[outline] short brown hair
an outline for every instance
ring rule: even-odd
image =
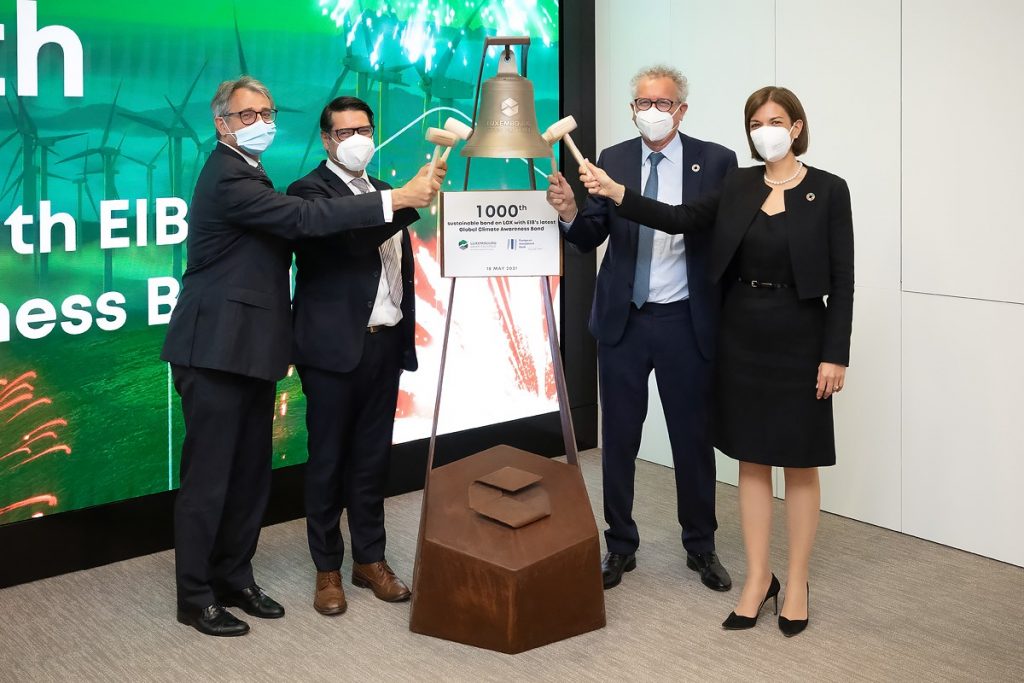
[[[744,108],[744,126],[752,158],[759,161],[765,161],[757,152],[750,135],[750,121],[758,110],[768,102],[774,102],[783,108],[794,124],[799,119],[803,124],[800,136],[793,141],[792,148],[794,155],[799,156],[806,152],[809,144],[809,128],[804,108],[795,94],[787,88],[774,86],[766,86],[756,91],[749,96]]]

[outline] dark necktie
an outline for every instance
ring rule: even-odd
[[[646,226],[639,226],[637,253],[632,300],[635,306],[639,308],[647,301],[650,291],[650,278],[653,250],[654,230]],[[653,152],[648,156],[651,166],[649,176],[643,190],[643,197],[658,199],[658,165],[665,157],[663,153]]]
[[[258,162],[256,167],[261,176],[266,177],[267,177],[267,174],[263,165],[262,162]]]
[[[385,280],[389,288],[389,298],[397,308],[401,308],[402,296],[401,266],[399,257],[392,238],[388,238],[378,247],[385,276]],[[372,191],[369,184],[364,178],[358,177],[352,179],[350,184],[361,194]]]

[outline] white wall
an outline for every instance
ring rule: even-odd
[[[766,84],[786,85],[799,95],[807,111],[811,144],[805,161],[843,176],[852,189],[856,242],[856,289],[852,357],[846,390],[835,400],[838,466],[822,470],[823,509],[1024,566],[1024,537],[1018,526],[1024,515],[1024,497],[1016,493],[1024,476],[1024,448],[1012,427],[1024,417],[1017,387],[1024,387],[1024,370],[1013,354],[1024,347],[1024,278],[1018,262],[1024,252],[1024,233],[1011,218],[1011,201],[1020,191],[1024,94],[1018,83],[1024,64],[1024,43],[1014,37],[1024,23],[1024,3],[1014,0],[980,0],[969,5],[949,0],[865,0],[855,3],[832,0],[656,0],[639,5],[612,0],[597,0],[596,33],[597,138],[599,149],[636,135],[627,109],[629,79],[640,67],[661,61],[680,67],[690,80],[690,108],[682,127],[689,134],[730,146],[748,166],[741,108],[748,94]],[[671,465],[664,418],[652,376],[650,410],[640,457]],[[719,479],[735,484],[736,463],[719,454]]]

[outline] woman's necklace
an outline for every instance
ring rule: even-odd
[[[771,185],[778,186],[791,182],[797,178],[803,169],[803,162],[798,160],[798,165],[797,169],[792,176],[784,180],[773,180],[768,177],[767,172],[765,172],[764,177],[765,182]]]

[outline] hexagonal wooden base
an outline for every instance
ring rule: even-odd
[[[507,446],[498,446],[431,471],[424,512],[425,519],[416,562],[410,622],[411,631],[506,653],[517,653],[603,627],[606,623],[600,569],[600,547],[597,528],[579,468]],[[468,489],[474,481],[507,465],[543,477],[539,484],[550,497],[551,515],[516,530],[472,511],[468,504]]]

